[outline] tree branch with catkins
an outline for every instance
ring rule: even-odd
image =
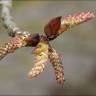
[[[28,78],[31,79],[34,77],[38,76],[39,74],[43,72],[46,67],[48,59],[50,60],[50,62],[52,65],[53,66],[56,77],[57,83],[62,84],[64,84],[64,68],[62,62],[58,53],[50,44],[50,41],[55,39],[61,34],[64,32],[67,32],[67,30],[74,26],[78,25],[84,22],[86,22],[94,18],[96,16],[93,13],[89,12],[83,12],[71,15],[65,17],[59,16],[54,18],[47,23],[44,28],[44,33],[45,34],[41,35],[38,33],[31,34],[31,33],[27,31],[23,31],[18,27],[17,26],[13,20],[13,17],[9,14],[11,13],[10,11],[12,8],[12,0],[1,0],[0,3],[1,5],[2,3],[2,18],[3,24],[8,33],[9,36],[11,36],[11,38],[4,46],[0,47],[0,60],[4,58],[7,54],[14,52],[18,49],[24,47],[34,47],[34,51],[33,54],[35,57],[36,58],[34,64],[33,68],[32,68],[28,74]]]

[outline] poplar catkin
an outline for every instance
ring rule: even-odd
[[[81,13],[72,14],[74,15],[69,15],[65,17],[62,17],[61,21],[61,25],[58,31],[58,35],[66,31],[68,30],[66,29],[70,29],[69,28],[77,25],[85,22],[90,20],[94,18],[95,16],[93,13],[89,12],[79,12]]]
[[[48,59],[48,44],[45,42],[40,41],[36,47],[34,51],[34,55],[36,59],[35,60],[33,68],[32,68],[28,74],[29,79],[33,79],[32,78],[37,76],[44,71],[45,67],[46,67],[46,63]]]
[[[0,48],[0,60],[4,57],[9,53],[16,51],[15,50],[24,46],[27,44],[24,36],[17,36],[13,38],[11,38],[11,40],[7,43],[5,43],[5,45],[1,47]]]
[[[55,49],[51,48],[51,50],[49,52],[49,57],[50,61],[52,64],[55,72],[57,83],[62,84],[64,84],[64,70],[62,62],[61,62],[59,54],[57,53]]]

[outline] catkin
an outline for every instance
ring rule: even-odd
[[[7,43],[5,43],[5,45],[1,47],[0,48],[0,60],[4,57],[9,53],[16,51],[15,50],[24,46],[27,44],[25,40],[23,39],[26,37],[22,36],[17,36],[13,38],[11,38],[11,40]]]
[[[52,48],[50,52],[49,50],[49,57],[50,61],[52,64],[55,72],[57,83],[62,84],[64,83],[64,70],[62,62],[61,62],[59,54],[57,53],[55,49]]]
[[[37,76],[44,71],[45,67],[46,67],[46,63],[48,59],[48,44],[44,42],[39,42],[34,51],[34,55],[36,59],[35,58],[35,62],[33,67],[28,74],[29,79],[33,79],[32,78]]]
[[[64,32],[71,27],[75,26],[82,23],[94,18],[95,16],[93,13],[89,12],[80,12],[82,13],[78,13],[71,15],[69,15],[61,19],[61,25],[58,31],[58,35]]]

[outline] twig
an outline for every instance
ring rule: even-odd
[[[2,8],[2,19],[4,23],[5,28],[9,31],[9,35],[13,37],[16,35],[28,35],[26,36],[30,35],[30,33],[25,31],[20,31],[22,30],[18,27],[17,26],[13,19],[13,18],[10,14],[11,9],[12,11],[12,0],[1,0]]]
[[[0,4],[2,4],[2,19],[4,23],[5,28],[7,29],[9,33],[7,34],[12,37],[11,40],[2,47],[0,47],[0,59],[1,59],[7,55],[9,53],[13,52],[17,49],[23,47],[29,47],[27,46],[35,47],[34,52],[33,51],[35,58],[36,56],[36,62],[35,60],[34,66],[31,70],[28,75],[28,77],[32,79],[34,77],[35,77],[41,73],[42,73],[45,68],[46,64],[46,60],[47,62],[48,58],[53,66],[56,77],[57,82],[60,84],[64,84],[64,70],[63,65],[62,63],[59,55],[55,49],[50,46],[49,41],[53,40],[58,37],[58,36],[64,32],[66,32],[69,28],[82,23],[87,21],[95,17],[93,13],[89,12],[83,12],[76,14],[70,15],[66,17],[63,18],[62,16],[57,17],[52,19],[49,23],[45,25],[44,30],[45,35],[39,35],[38,33],[30,34],[29,32],[25,31],[23,31],[18,27],[17,26],[13,20],[13,18],[10,14],[10,12],[12,8],[12,0],[1,0]]]

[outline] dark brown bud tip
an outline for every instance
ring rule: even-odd
[[[33,34],[32,34],[28,36],[27,42],[27,46],[30,46],[35,47],[38,43],[40,40],[40,35],[37,33]]]
[[[60,16],[55,18],[54,18],[50,21],[49,22],[49,23],[45,25],[44,30],[45,33],[48,39],[51,40],[55,39],[58,35],[58,31],[60,27],[61,23],[61,18],[63,17]]]

